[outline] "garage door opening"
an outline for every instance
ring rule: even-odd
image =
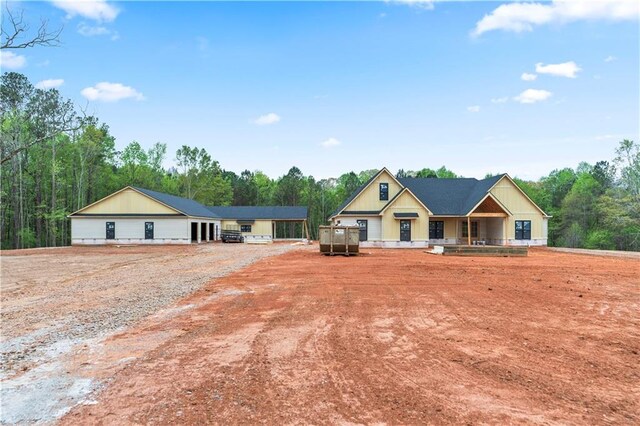
[[[198,228],[198,223],[192,222],[191,225],[191,241],[193,242],[197,242]]]
[[[207,224],[205,223],[201,223],[200,229],[201,227],[201,233],[200,237],[201,241],[206,241],[207,239]]]

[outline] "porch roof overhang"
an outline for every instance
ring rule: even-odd
[[[417,219],[420,215],[416,212],[409,212],[405,213],[401,212],[396,212],[393,214],[395,219]]]

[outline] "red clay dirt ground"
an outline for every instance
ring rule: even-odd
[[[640,262],[634,259],[583,256],[534,249],[527,258],[471,258],[434,256],[417,250],[371,250],[358,257],[323,257],[311,250],[298,250],[267,259],[206,285],[169,314],[153,316],[106,342],[105,357],[127,357],[147,342],[134,361],[114,374],[107,387],[91,403],[76,408],[61,420],[64,424],[287,423],[390,423],[394,424],[507,423],[640,424],[640,318]],[[76,364],[97,362],[89,352],[77,355]]]

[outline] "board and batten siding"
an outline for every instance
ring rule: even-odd
[[[261,220],[256,220],[251,223],[246,223],[247,225],[251,225],[251,232],[242,232],[243,235],[258,235],[267,236],[271,237],[273,233],[273,221],[269,220],[259,219]],[[237,222],[242,222],[242,220],[222,220],[222,229],[240,230],[241,224]]]
[[[395,178],[384,170],[384,171],[371,182],[368,187],[361,192],[350,204],[346,206],[344,210],[349,211],[379,211],[386,206],[391,199],[403,188],[396,182]],[[388,200],[380,200],[379,185],[381,183],[388,183],[389,187],[389,193]]]
[[[506,227],[508,244],[522,244],[543,245],[547,245],[547,218],[540,211],[507,177],[503,177],[490,191],[510,212],[513,215],[506,218]],[[531,221],[531,240],[515,240],[515,220],[526,220]]]
[[[130,188],[124,190],[87,207],[81,211],[84,214],[146,214],[150,215],[157,214],[178,214],[179,212]]]
[[[382,238],[382,232],[381,228],[382,224],[381,216],[360,216],[356,217],[344,216],[339,217],[340,222],[340,226],[358,226],[357,220],[367,220],[367,241],[380,241]]]
[[[186,244],[190,243],[190,222],[186,217],[174,218],[148,218],[86,217],[71,217],[72,244],[105,244],[114,243],[159,244]],[[106,222],[115,222],[115,240],[106,240]],[[145,222],[154,222],[154,240],[145,240]]]
[[[417,200],[410,192],[405,192],[393,201],[393,203],[384,211],[382,221],[383,241],[400,241],[400,219],[394,218],[394,213],[418,213],[418,219],[411,219],[411,241],[428,241],[428,231],[429,213]]]

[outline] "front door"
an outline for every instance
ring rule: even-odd
[[[367,241],[368,237],[368,220],[357,220],[357,223],[360,229],[359,236],[360,241]]]
[[[400,241],[411,241],[411,221],[409,220],[401,220],[400,223]]]
[[[115,239],[115,222],[106,222],[106,239]]]
[[[145,239],[154,239],[154,222],[145,222]]]

